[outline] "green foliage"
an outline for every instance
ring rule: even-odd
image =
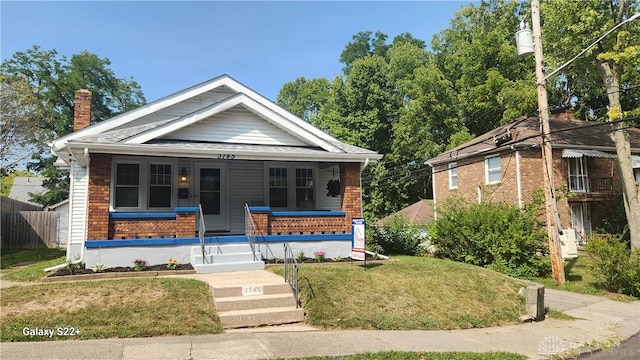
[[[490,268],[503,273],[520,277],[532,277],[541,275],[548,271],[548,266],[539,255],[547,252],[544,244],[545,236],[535,215],[537,209],[532,206],[524,210],[508,204],[469,204],[456,199],[441,207],[440,218],[430,227],[431,242],[436,248],[436,256],[453,260]]]
[[[426,232],[419,227],[408,223],[402,216],[395,216],[391,222],[382,226],[371,226],[367,228],[369,229],[368,239],[370,247],[382,249],[379,253],[399,255],[422,255],[425,249],[419,245],[424,242],[426,238]]]
[[[628,242],[615,237],[603,238],[605,237],[593,237],[588,243],[586,250],[592,258],[593,264],[591,269],[593,274],[602,284],[606,289],[610,291],[633,296],[640,297],[640,249],[636,249],[630,250]]]
[[[39,130],[30,135],[36,136],[30,144],[28,150],[33,152],[32,159],[37,162],[31,169],[50,179],[43,185],[53,193],[33,198],[43,205],[51,205],[67,197],[68,187],[68,174],[53,168],[54,159],[47,155],[47,142],[70,133],[73,128],[74,95],[76,90],[83,88],[89,89],[93,93],[91,119],[92,123],[99,122],[144,104],[145,100],[139,85],[130,78],[118,78],[110,68],[111,62],[107,59],[85,51],[73,55],[69,58],[60,55],[54,50],[42,50],[37,45],[23,52],[18,52],[0,65],[3,82],[8,81],[15,85],[20,78],[23,83],[13,92],[26,95],[20,99],[27,99],[29,105],[20,111],[12,111],[13,107],[2,107],[3,128],[14,128],[23,123],[26,118],[35,117],[42,121],[35,122]]]

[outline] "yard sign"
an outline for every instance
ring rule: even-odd
[[[356,260],[365,260],[365,223],[364,219],[352,219],[352,244],[351,259]]]

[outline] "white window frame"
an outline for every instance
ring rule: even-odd
[[[457,162],[453,162],[448,164],[448,169],[449,189],[452,190],[457,189],[458,187]],[[455,185],[454,182],[454,178],[455,180]]]
[[[493,156],[489,156],[485,157],[485,184],[489,185],[493,184],[497,184],[501,183],[502,178],[501,161],[501,156],[499,155],[491,155]],[[490,160],[497,158],[499,162],[498,167],[490,168]],[[496,170],[500,178],[498,180],[492,181],[490,179],[490,175],[496,173]]]
[[[640,184],[640,168],[634,168],[633,171],[634,171],[634,175],[636,184]]]
[[[110,194],[110,211],[137,211],[160,212],[172,211],[178,202],[177,195],[177,190],[179,182],[178,165],[178,160],[171,158],[130,157],[123,156],[113,158],[112,162]],[[115,197],[117,173],[117,164],[139,164],[139,182],[138,203],[138,207],[116,207],[115,201]],[[150,165],[156,165],[170,165],[172,178],[171,185],[171,201],[169,207],[161,207],[149,208],[150,171]]]
[[[312,169],[313,195],[313,208],[316,207],[318,199],[318,177],[319,172],[318,165],[314,163],[299,163],[277,162],[265,162],[264,167],[264,189],[265,205],[270,206],[270,190],[269,177],[271,168],[287,168],[287,208],[274,208],[278,210],[298,210],[296,203],[296,192],[297,188],[296,183],[296,169]]]

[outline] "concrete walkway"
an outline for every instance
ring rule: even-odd
[[[238,359],[258,359],[295,358],[313,356],[335,356],[389,350],[416,351],[472,351],[476,352],[495,351],[507,351],[523,354],[532,359],[545,359],[555,354],[589,352],[591,348],[584,345],[610,347],[640,331],[640,302],[622,303],[602,297],[545,289],[545,305],[579,319],[575,320],[547,319],[541,322],[480,329],[440,331],[319,331],[303,325],[268,328],[248,329],[215,335],[73,341],[1,343],[0,358],[4,360],[13,359]],[[190,276],[212,283],[235,283],[241,280],[215,274]],[[265,271],[254,274],[254,279],[264,276],[265,281],[282,281],[281,277]],[[247,274],[237,274],[245,279]]]

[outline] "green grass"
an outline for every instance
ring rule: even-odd
[[[356,360],[526,360],[526,356],[513,353],[501,352],[487,352],[483,353],[467,352],[411,352],[389,351],[390,352],[367,353],[355,355],[338,357],[309,357],[303,359],[310,360],[329,360],[333,359]]]
[[[592,265],[592,261],[588,253],[584,252],[579,252],[578,257],[573,259],[569,259],[564,262],[565,278],[565,285],[556,285],[553,280],[551,274],[545,277],[534,278],[533,280],[544,285],[547,288],[569,291],[578,293],[595,295],[606,296],[613,300],[621,301],[625,302],[637,300],[636,298],[622,294],[612,293],[608,291],[599,283],[590,270]]]
[[[9,269],[21,265],[28,265],[32,263],[61,257],[65,255],[65,251],[60,249],[53,249],[45,248],[43,249],[3,249],[0,258],[0,269]]]
[[[196,280],[161,278],[136,279],[43,284],[34,286],[3,288],[0,303],[0,341],[34,341],[82,339],[144,337],[171,335],[192,335],[221,333],[223,330],[218,319],[208,285]],[[77,329],[81,332],[76,336],[30,337],[23,335],[24,327],[30,328],[53,329],[68,327]]]
[[[431,329],[459,329],[494,326],[518,323],[520,315],[526,313],[523,298],[518,295],[520,284],[513,280],[489,270],[465,264],[431,258],[429,257],[393,257],[400,260],[376,264],[365,271],[362,266],[346,264],[302,264],[300,272],[301,299],[307,312],[306,323],[327,329],[382,329],[386,330]],[[282,273],[282,267],[275,267],[273,271]]]

